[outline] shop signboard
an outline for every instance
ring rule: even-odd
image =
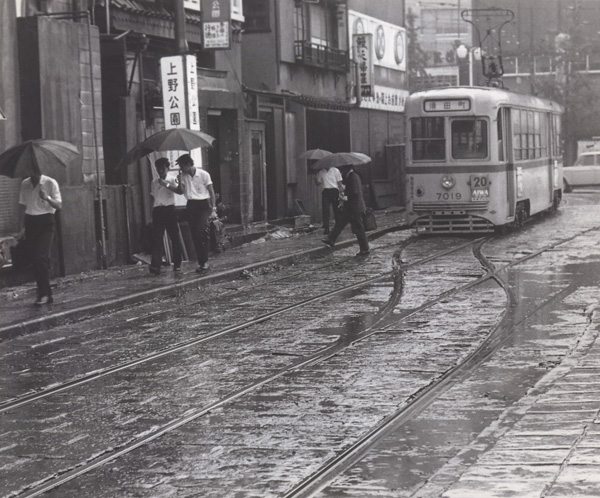
[[[231,44],[231,0],[201,0],[202,13],[203,49],[229,49]]]
[[[358,74],[358,82],[360,94],[361,97],[371,97],[373,94],[373,69],[372,44],[373,36],[370,34],[353,34],[353,40],[354,56]]]

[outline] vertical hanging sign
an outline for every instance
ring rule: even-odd
[[[203,40],[203,49],[229,49],[231,41],[231,9],[230,0],[201,0]]]
[[[163,92],[163,104],[166,129],[186,127],[195,130],[200,130],[198,102],[196,59],[194,55],[185,55],[181,56],[163,57],[160,62],[161,70],[161,80]]]
[[[353,34],[353,43],[355,62],[357,66],[357,85],[359,89],[361,97],[373,97],[373,67],[372,46],[373,34]]]

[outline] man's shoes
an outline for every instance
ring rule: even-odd
[[[209,268],[208,264],[205,263],[201,265],[196,269],[197,274],[198,273],[203,273],[209,270]]]
[[[53,298],[50,296],[42,296],[37,299],[34,304],[38,306],[49,304],[53,303]]]
[[[174,265],[173,271],[176,272],[180,272],[181,270],[181,266],[179,265]]]
[[[370,251],[362,251],[362,250],[355,255],[357,256],[368,256],[370,253]]]
[[[329,239],[328,238],[324,238],[323,240],[322,238],[322,242],[326,245],[330,247],[334,247],[334,243]]]
[[[160,268],[155,268],[157,267],[150,266],[149,268],[149,272],[154,275],[160,275],[161,271]]]

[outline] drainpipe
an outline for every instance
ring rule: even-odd
[[[100,258],[101,268],[107,269],[106,252],[105,221],[104,218],[103,201],[102,184],[99,162],[98,140],[96,114],[95,95],[95,89],[93,67],[93,54],[91,42],[91,20],[89,11],[86,11],[89,61],[90,75],[90,80],[92,99],[91,103],[93,124],[93,134],[95,153],[94,152],[95,160],[97,196],[99,207],[100,233],[100,241],[101,247]]]
[[[106,30],[106,34],[110,34],[111,32],[110,8],[110,6],[111,0],[105,0],[105,14]]]
[[[188,44],[186,39],[185,28],[186,24],[185,17],[185,12],[183,2],[183,0],[174,0],[175,9],[174,16],[175,31],[176,45],[176,51],[178,55],[183,55],[189,52]],[[206,15],[203,11],[203,16]]]

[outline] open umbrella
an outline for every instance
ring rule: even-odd
[[[3,152],[0,156],[0,175],[7,176],[13,178],[26,178],[33,175],[40,174],[57,166],[66,167],[66,165],[79,156],[79,150],[72,144],[67,142],[42,139],[35,139],[26,141]]]
[[[190,151],[198,148],[211,146],[215,140],[214,137],[200,131],[192,130],[185,128],[175,128],[161,131],[152,135],[129,151],[118,163],[117,168],[130,164],[153,152],[168,151]]]
[[[316,170],[333,167],[340,167],[348,165],[354,165],[365,164],[371,161],[370,157],[362,153],[346,152],[340,152],[338,153],[334,153],[323,158],[311,165],[311,169]]]
[[[331,152],[317,148],[318,149],[311,149],[304,152],[298,156],[299,159],[314,160],[319,160],[332,154]]]

